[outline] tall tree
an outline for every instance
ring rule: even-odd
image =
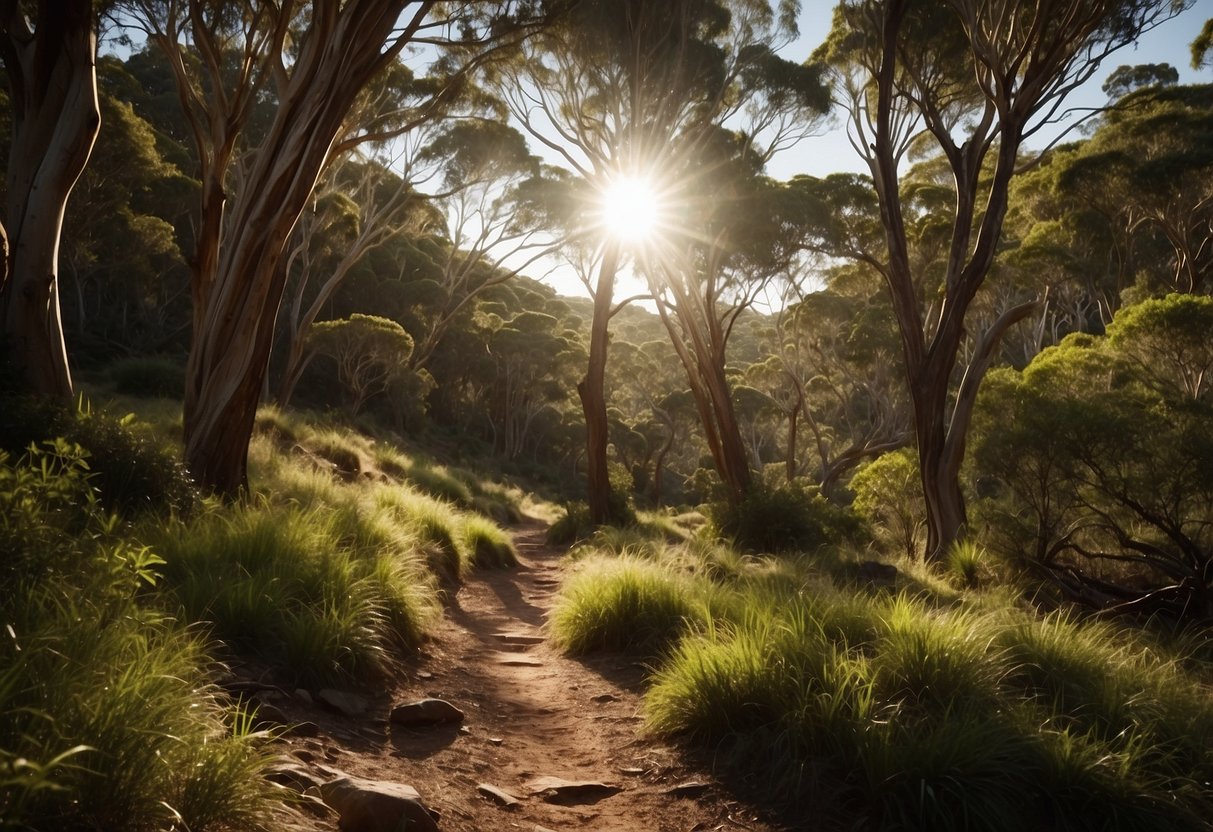
[[[834,30],[818,55],[835,67],[837,96],[848,112],[850,141],[870,169],[879,202],[888,255],[879,265],[889,290],[900,333],[910,391],[928,521],[928,556],[940,558],[963,533],[967,515],[958,477],[977,391],[1003,333],[1037,308],[1034,302],[1012,306],[974,337],[967,363],[961,368],[961,353],[971,321],[968,311],[994,264],[1022,143],[1054,120],[1068,94],[1092,76],[1104,58],[1189,4],[1178,0],[950,0],[941,4],[919,0],[845,0],[836,8]],[[924,276],[912,267],[907,227],[918,219],[908,211],[899,170],[909,150],[933,145],[946,162],[953,191],[950,233],[942,266],[937,314],[926,315],[920,292]]]
[[[187,466],[203,486],[233,496],[246,486],[248,441],[266,375],[275,321],[284,291],[283,251],[321,173],[332,160],[362,143],[409,131],[458,101],[473,68],[525,31],[518,15],[532,23],[530,3],[493,5],[377,0],[213,3],[206,0],[130,0],[130,11],[151,42],[168,57],[199,160],[202,197],[193,267],[193,340],[188,364],[184,422]],[[346,131],[350,113],[368,84],[395,63],[408,44],[423,44],[438,53],[434,77],[416,82],[409,105],[369,124],[361,118],[353,135]],[[253,121],[259,106],[268,106],[264,125]]]
[[[96,23],[92,0],[38,1],[32,29],[28,16],[28,4],[7,0],[0,5],[0,51],[10,83],[12,111],[12,143],[9,151],[4,224],[0,234],[4,241],[4,266],[0,273],[0,330],[11,342],[14,363],[30,390],[69,399],[73,389],[62,328],[59,297],[59,247],[65,209],[70,193],[88,161],[100,124],[96,79]]]
[[[607,469],[608,423],[604,384],[608,353],[608,321],[619,310],[613,297],[617,271],[632,253],[593,222],[594,202],[619,181],[647,176],[659,166],[675,137],[696,118],[695,105],[717,71],[719,58],[710,45],[728,19],[725,4],[711,0],[680,0],[668,3],[648,3],[637,0],[592,0],[575,4],[570,15],[531,44],[525,61],[503,79],[502,91],[514,113],[533,138],[556,153],[580,180],[572,185],[586,195],[566,216],[577,244],[598,251],[597,278],[586,283],[594,302],[587,369],[577,388],[585,416],[588,495],[591,518],[596,523],[609,522],[610,486]]]

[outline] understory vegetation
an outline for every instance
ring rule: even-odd
[[[1029,829],[1207,829],[1213,806],[1213,717],[1204,636],[1151,631],[1059,609],[1046,613],[1007,587],[973,591],[976,552],[961,552],[943,573],[902,558],[896,580],[869,581],[852,550],[811,556],[746,556],[698,537],[682,544],[606,535],[584,543],[552,622],[554,638],[571,653],[620,648],[643,656],[651,668],[644,712],[650,731],[693,744],[745,790],[780,807],[795,828],[1024,830]]]
[[[179,426],[180,410],[151,401],[122,400],[148,413],[148,421],[87,408],[57,408],[15,400],[4,411],[6,443],[27,442],[25,450],[0,450],[0,550],[3,554],[0,652],[0,827],[11,828],[191,829],[270,828],[283,794],[260,776],[271,760],[266,734],[253,730],[256,716],[216,685],[231,667],[254,661],[286,685],[365,684],[390,674],[424,638],[439,611],[442,592],[477,568],[496,568],[517,562],[509,536],[489,516],[520,517],[523,492],[486,483],[347,430],[270,409],[264,412],[253,450],[253,494],[237,505],[199,497],[185,477],[176,452],[162,443]]]

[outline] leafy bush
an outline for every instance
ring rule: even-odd
[[[121,394],[142,397],[183,398],[185,388],[185,368],[179,361],[167,356],[136,356],[119,360],[108,368],[108,373],[115,391]]]
[[[734,541],[735,545],[743,550],[769,552],[808,551],[859,537],[861,530],[857,518],[849,512],[829,502],[814,490],[795,482],[776,488],[755,481],[744,498],[734,506],[725,501],[709,504],[707,512],[710,521],[719,535]]]
[[[0,403],[0,449],[18,455],[31,445],[58,437],[81,446],[87,453],[89,467],[95,474],[92,483],[98,490],[103,505],[109,510],[129,514],[145,511],[191,511],[198,499],[198,494],[179,458],[143,432],[136,430],[134,415],[118,417],[83,406],[75,408],[43,399],[16,397]]]
[[[990,373],[979,398],[973,433],[973,464],[982,498],[975,506],[989,548],[1035,574],[1045,574],[1071,598],[1098,607],[1120,606],[1179,617],[1209,618],[1213,611],[1208,599],[1213,566],[1213,404],[1210,383],[1213,355],[1208,335],[1213,323],[1213,299],[1172,296],[1121,310],[1104,339],[1074,335],[1037,356],[1021,373],[1004,369]]]
[[[261,774],[269,761],[244,717],[227,713],[201,670],[208,659],[197,638],[165,615],[139,604],[136,598],[149,592],[159,560],[149,550],[115,538],[114,525],[98,501],[80,447],[61,441],[32,452],[15,466],[0,452],[0,550],[6,553],[0,615],[9,633],[0,643],[0,815],[6,828],[62,829],[265,828],[274,795]]]
[[[920,482],[917,453],[912,447],[884,454],[861,467],[851,479],[850,488],[855,494],[853,505],[856,512],[867,521],[878,541],[913,560],[920,555],[924,542],[926,510]]]

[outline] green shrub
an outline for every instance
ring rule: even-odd
[[[594,532],[594,525],[591,521],[588,504],[581,502],[571,502],[564,505],[564,514],[551,524],[546,535],[547,543],[554,545],[568,545],[587,538]]]
[[[716,532],[744,550],[767,552],[807,551],[857,538],[861,531],[856,518],[846,510],[835,506],[813,490],[795,482],[781,487],[771,487],[756,481],[742,500],[735,505],[722,501],[709,504],[707,514]]]
[[[177,456],[164,448],[143,432],[135,431],[133,415],[117,418],[102,411],[94,411],[87,407],[73,408],[41,399],[21,397],[0,402],[0,448],[16,456],[31,445],[60,437],[81,447],[87,452],[89,468],[95,475],[92,481],[104,506],[111,511],[132,514],[146,511],[161,512],[176,511],[186,513],[194,508],[198,494]]]
[[[0,453],[0,547],[6,554],[6,591],[0,599],[0,614],[8,633],[0,642],[0,811],[5,828],[45,829],[267,828],[274,795],[261,775],[269,761],[247,721],[235,714],[235,728],[202,670],[209,660],[198,639],[170,618],[136,601],[149,592],[159,560],[150,551],[114,537],[114,526],[92,492],[80,449],[61,441],[13,466]]]
[[[125,395],[181,399],[184,395],[185,385],[185,368],[181,362],[168,356],[136,356],[118,360],[107,369],[115,392]]]
[[[851,481],[850,488],[855,494],[854,509],[873,529],[877,541],[891,551],[903,554],[911,560],[919,557],[924,543],[926,509],[919,477],[917,452],[909,448],[886,453],[858,469]]]

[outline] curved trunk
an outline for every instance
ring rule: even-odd
[[[591,520],[597,526],[610,522],[610,487],[607,462],[608,424],[605,394],[605,371],[609,348],[608,330],[619,251],[617,245],[611,244],[605,249],[594,296],[594,303],[587,374],[577,386],[583,409],[587,433],[587,455],[586,462],[588,497]]]
[[[6,272],[0,278],[0,327],[12,341],[13,360],[31,391],[70,399],[72,385],[61,321],[58,278],[58,253],[64,214],[69,195],[89,159],[100,124],[95,75],[96,41],[91,2],[77,0],[64,4],[39,3],[37,29],[33,33],[15,8],[3,22],[2,49],[12,91],[13,125],[7,184],[8,255]]]

